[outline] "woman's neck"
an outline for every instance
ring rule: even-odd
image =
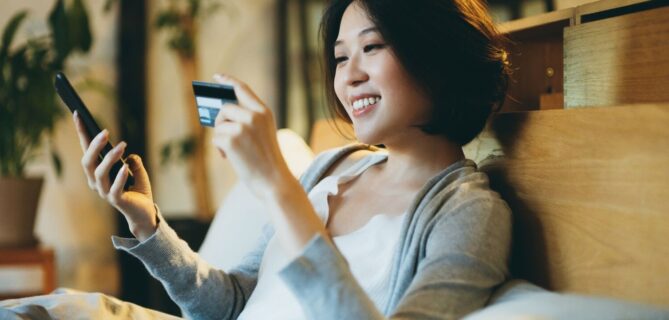
[[[382,165],[378,167],[379,173],[386,178],[389,183],[408,184],[409,186],[420,187],[429,179],[452,164],[465,158],[462,147],[456,144],[451,142],[442,136],[434,135],[428,135],[421,132],[409,134],[403,134],[401,138],[394,139],[386,142],[386,146],[388,153],[388,160]]]

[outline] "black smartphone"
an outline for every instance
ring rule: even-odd
[[[55,89],[61,99],[73,114],[76,110],[79,117],[84,125],[87,134],[90,139],[92,139],[99,134],[101,130],[89,111],[66,77],[62,72],[58,72],[55,77],[54,83]],[[114,163],[110,171],[110,180],[114,181],[117,174],[125,162],[124,158]],[[101,161],[105,155],[112,150],[113,146],[109,141],[104,147],[99,155]],[[134,184],[134,177],[129,170],[129,175],[124,187],[125,191]]]
[[[222,105],[226,103],[237,103],[237,99],[233,87],[229,85],[197,81],[192,81],[192,84],[198,111],[200,123],[204,126],[214,127],[216,117],[218,114]]]

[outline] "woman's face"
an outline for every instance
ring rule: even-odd
[[[355,0],[344,12],[340,26],[338,37],[334,47],[334,55],[337,62],[334,81],[336,94],[352,121],[358,140],[370,144],[387,144],[409,130],[421,130],[414,126],[426,123],[429,116],[430,102],[421,89],[413,80],[402,66],[390,47],[385,44],[384,40],[362,7]]]

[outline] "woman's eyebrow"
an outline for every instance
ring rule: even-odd
[[[378,28],[376,27],[370,27],[364,29],[358,33],[358,37],[360,37],[364,35],[365,34],[373,32],[378,32]],[[343,43],[343,40],[336,40],[334,43],[334,47],[335,47]]]

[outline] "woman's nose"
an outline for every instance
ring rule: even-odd
[[[360,59],[356,56],[351,56],[349,60],[345,67],[344,74],[346,84],[350,86],[356,86],[368,80],[369,76],[362,66]]]

